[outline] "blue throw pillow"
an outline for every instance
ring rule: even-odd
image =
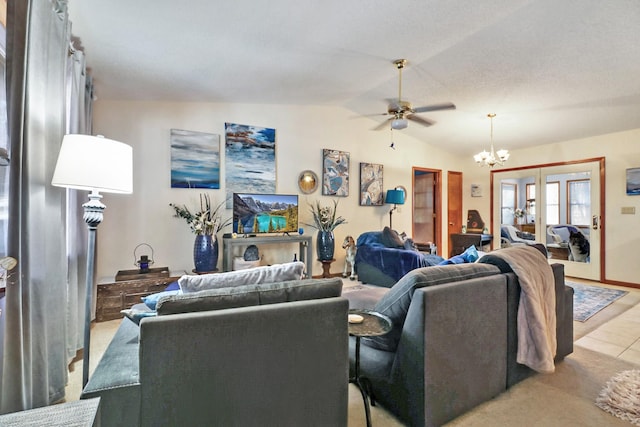
[[[438,265],[460,264],[465,263],[472,263],[478,260],[479,256],[476,248],[473,245],[468,248],[460,255],[456,255],[439,263]]]
[[[178,290],[180,289],[178,281],[175,281],[171,283],[163,290],[167,291]]]
[[[145,304],[148,307],[152,310],[156,310],[156,305],[159,299],[164,296],[169,296],[179,294],[181,290],[167,290],[146,296],[147,297],[142,297],[142,300]]]

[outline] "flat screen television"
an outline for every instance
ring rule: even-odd
[[[298,232],[298,195],[239,193],[233,193],[233,233],[242,234],[279,233]]]

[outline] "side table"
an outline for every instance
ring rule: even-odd
[[[354,383],[359,389],[363,398],[365,409],[366,423],[367,427],[371,427],[371,419],[369,401],[371,401],[371,405],[375,407],[375,401],[371,389],[370,381],[365,377],[360,377],[360,343],[361,337],[368,337],[384,335],[391,331],[392,327],[392,322],[390,318],[380,313],[369,310],[350,309],[349,314],[358,315],[363,317],[363,321],[359,323],[355,323],[349,322],[348,329],[350,335],[356,337],[355,354],[355,365],[354,376],[349,379],[349,383]]]

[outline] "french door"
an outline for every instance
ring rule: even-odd
[[[559,165],[546,165],[514,170],[492,171],[492,216],[494,235],[494,247],[523,244],[519,239],[544,243],[551,260],[565,265],[565,275],[599,281],[602,277],[601,267],[604,263],[601,247],[603,221],[601,216],[603,211],[601,189],[601,180],[604,173],[604,158]],[[498,240],[499,235],[507,236],[507,228],[519,235],[514,242],[505,236]]]

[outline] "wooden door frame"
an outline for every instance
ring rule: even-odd
[[[434,211],[436,218],[434,218],[435,228],[434,244],[435,244],[437,248],[442,248],[442,169],[434,169],[414,166],[412,169],[412,173],[411,177],[412,181],[412,187],[411,191],[412,201],[412,217],[411,221],[412,229],[412,237],[415,232],[414,228],[413,207],[415,204],[415,174],[417,171],[422,172],[434,173],[434,182],[435,186],[434,191]]]

